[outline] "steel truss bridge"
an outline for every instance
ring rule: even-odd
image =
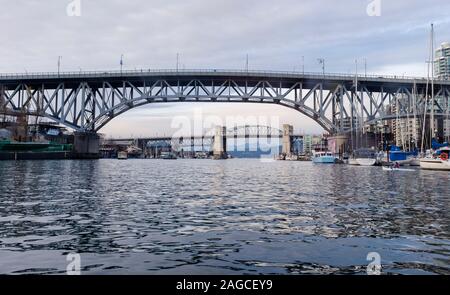
[[[193,151],[195,147],[211,147],[214,141],[214,135],[212,131],[208,133],[200,136],[185,136],[175,137],[159,136],[148,138],[143,138],[135,139],[131,138],[117,139],[106,139],[104,144],[111,145],[124,145],[128,146],[133,144],[144,149],[149,144],[164,143],[172,146],[181,148],[186,147],[190,147]],[[283,137],[283,131],[275,127],[254,125],[247,125],[243,126],[238,126],[226,129],[225,137],[228,139],[247,139],[251,138],[258,139],[263,138],[270,139],[274,139],[275,142]],[[292,140],[296,140],[303,137],[303,135],[291,135]],[[271,140],[267,141],[271,143]],[[233,142],[237,144],[237,141]]]
[[[285,72],[215,70],[142,70],[140,71],[106,72],[94,72],[15,74],[0,75],[0,111],[24,112],[49,118],[61,124],[81,132],[97,132],[114,118],[133,108],[152,103],[185,102],[211,102],[276,104],[293,109],[313,119],[327,131],[333,133],[349,131],[351,122],[358,120],[362,123],[367,123],[409,116],[413,113],[425,115],[433,108],[436,116],[448,115],[450,88],[450,81],[435,81],[433,88],[422,78],[361,76],[357,79],[352,75]],[[396,114],[390,113],[386,105],[396,105]],[[436,98],[434,102],[429,101],[433,91]]]

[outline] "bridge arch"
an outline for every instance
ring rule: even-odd
[[[182,99],[178,99],[175,97],[169,97],[161,101],[156,100],[150,101],[146,98],[141,97],[128,102],[124,102],[110,109],[103,112],[90,124],[88,129],[90,129],[97,132],[109,123],[110,121],[124,113],[135,108],[154,103],[173,103],[177,102],[182,103],[187,101]],[[275,104],[292,109],[312,119],[328,132],[333,132],[334,126],[327,118],[316,113],[311,109],[287,99],[276,99],[272,101],[264,101],[264,98],[261,98],[261,101],[256,101],[244,100],[240,101],[232,100],[204,100],[208,98],[202,98],[195,100],[190,100],[187,102],[231,103],[248,103],[246,104],[255,103]],[[95,123],[100,122],[98,125]]]
[[[25,113],[47,117],[61,124],[79,131],[98,131],[115,117],[129,110],[146,104],[170,102],[201,102],[256,103],[276,104],[293,109],[314,120],[326,130],[332,133],[350,131],[351,122],[358,120],[363,123],[392,119],[392,114],[385,110],[388,105],[398,104],[396,117],[405,117],[412,114],[414,109],[422,116],[434,109],[435,116],[444,116],[448,111],[450,92],[450,81],[436,81],[434,89],[434,97],[444,98],[435,100],[433,104],[427,103],[432,96],[424,78],[408,78],[373,76],[359,76],[356,88],[354,75],[314,73],[276,72],[219,70],[185,70],[181,71],[165,70],[147,71],[54,73],[0,75],[0,112]]]

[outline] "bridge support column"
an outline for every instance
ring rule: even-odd
[[[292,142],[293,130],[293,126],[288,124],[284,124],[283,127],[282,147],[282,152],[284,155],[288,155],[292,153]]]
[[[74,132],[74,157],[80,159],[98,159],[100,155],[99,152],[99,146],[100,138],[98,134],[94,132]]]
[[[213,148],[213,158],[216,159],[223,159],[227,158],[226,145],[226,128],[221,126],[216,126],[215,130]]]

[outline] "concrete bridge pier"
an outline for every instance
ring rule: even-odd
[[[100,157],[99,148],[100,142],[100,138],[98,134],[94,132],[74,132],[74,158],[81,159],[97,159]]]
[[[284,124],[283,127],[282,146],[282,154],[287,155],[291,154],[292,152],[292,144],[293,130],[293,126],[288,124]]]
[[[225,159],[227,158],[226,145],[226,127],[218,126],[216,126],[215,130],[213,148],[213,159]]]

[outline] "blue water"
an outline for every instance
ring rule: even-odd
[[[0,273],[12,274],[35,273],[65,274],[67,265],[66,255],[70,253],[81,254],[81,274],[366,274],[368,252],[380,253],[383,274],[450,274],[450,217],[449,212],[450,176],[448,172],[417,171],[413,172],[387,172],[378,167],[364,167],[340,165],[319,165],[308,162],[262,162],[258,160],[236,159],[222,161],[204,160],[134,160],[122,161],[105,159],[94,161],[36,161],[0,162]]]

